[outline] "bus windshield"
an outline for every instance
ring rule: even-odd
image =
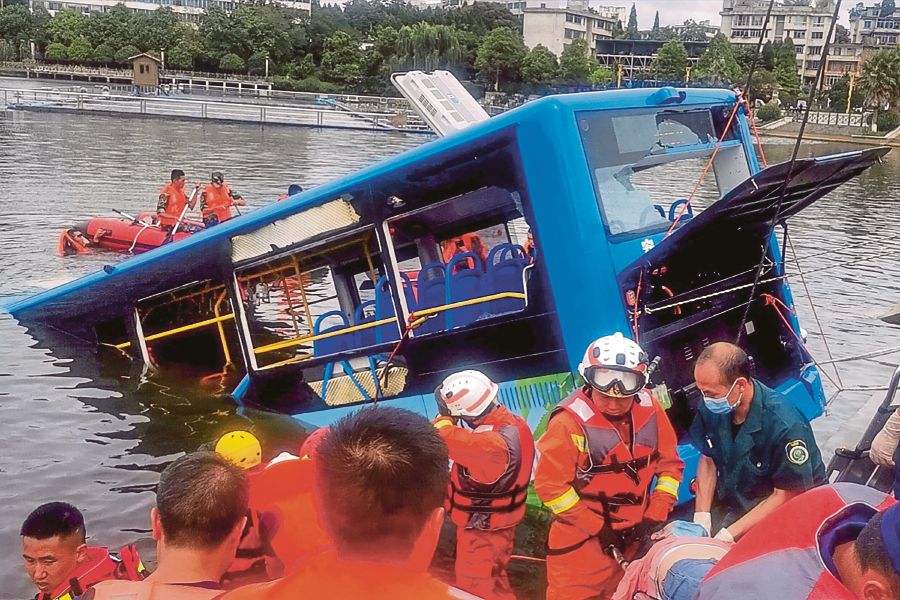
[[[578,122],[601,213],[610,235],[635,234],[651,234],[668,228],[683,200],[689,196],[718,140],[711,110],[703,110],[630,112],[594,111],[579,113]],[[721,196],[714,177],[708,177],[698,193],[704,205]],[[742,155],[743,151],[735,135],[727,141],[730,149]]]

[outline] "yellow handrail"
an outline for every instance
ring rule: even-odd
[[[397,321],[397,317],[392,317],[353,326],[343,329],[282,341],[259,347],[254,349],[254,354],[260,354],[269,352],[302,344],[308,342],[321,340],[383,325]]]
[[[195,329],[196,329],[234,318],[234,313],[225,315],[176,328],[147,336],[144,339],[145,342],[153,341]],[[131,341],[114,346],[119,349],[127,348],[131,345]]]
[[[526,299],[527,297],[524,293],[512,292],[503,292],[495,294],[452,303],[411,312],[409,316],[409,321],[411,322],[420,318],[448,310],[457,308],[505,298]]]

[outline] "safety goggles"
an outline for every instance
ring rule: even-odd
[[[638,393],[646,384],[646,377],[644,373],[626,369],[614,369],[606,367],[593,366],[586,370],[585,376],[586,382],[589,386],[601,392],[611,395],[629,396]]]

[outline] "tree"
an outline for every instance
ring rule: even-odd
[[[699,59],[695,73],[695,78],[716,85],[725,85],[737,83],[741,75],[741,69],[736,60],[731,46],[724,34],[718,33],[710,42],[706,50]]]
[[[631,8],[625,33],[625,39],[635,40],[641,38],[638,28],[637,13],[635,4],[633,3]]]
[[[697,23],[692,19],[688,19],[683,24],[683,29],[680,35],[678,36],[681,41],[707,41],[708,37],[704,28],[704,27]]]
[[[612,34],[613,39],[624,39],[625,35],[625,31],[622,24],[621,20],[617,19],[614,24]]]
[[[116,52],[114,57],[116,62],[123,64],[127,63],[130,57],[137,55],[141,53],[137,47],[133,45],[128,44],[119,48]]]
[[[519,68],[526,52],[521,35],[517,32],[507,27],[501,27],[490,31],[484,38],[479,46],[476,57],[475,67],[484,78],[493,83],[494,91],[499,90],[500,82],[518,77]]]
[[[651,30],[651,39],[655,40],[659,40],[660,30],[659,11],[656,11],[653,26]]]
[[[850,75],[845,75],[834,83],[825,94],[830,109],[835,112],[845,112],[847,109],[848,96],[850,93]],[[863,106],[865,101],[865,91],[861,89],[861,86],[855,85],[850,102],[850,108],[858,108]]]
[[[836,29],[836,35],[835,44],[847,44],[851,43],[851,37],[849,29],[840,24],[837,24]]]
[[[247,66],[248,74],[253,75],[262,76],[266,74],[266,64],[269,59],[268,55],[264,52],[256,52],[249,57],[247,61]]]
[[[182,41],[169,50],[166,56],[166,66],[184,70],[192,70],[195,58],[197,56],[199,48],[193,47],[187,42]]]
[[[239,55],[232,53],[227,53],[219,61],[219,69],[223,71],[235,72],[244,71],[245,67],[245,62]]]
[[[111,45],[105,43],[94,47],[92,59],[101,63],[112,63],[115,59],[115,49]]]
[[[559,68],[557,58],[554,53],[539,43],[525,55],[522,61],[521,68],[521,72],[522,78],[525,82],[533,84],[545,84],[550,82],[556,77]]]
[[[425,22],[421,22],[414,25],[401,28],[396,37],[396,52],[398,63],[406,68],[430,71],[440,68],[446,68],[454,64],[459,60],[461,53],[460,44],[454,28],[443,25],[433,25]]]
[[[362,71],[363,58],[358,42],[345,32],[339,31],[327,39],[321,65],[322,75],[327,81],[346,86],[354,86],[359,82]]]
[[[65,45],[71,44],[73,40],[80,36],[87,36],[88,28],[88,17],[84,16],[83,13],[71,11],[59,11],[56,15],[52,17],[46,28],[48,38],[52,41],[61,43]]]
[[[669,81],[684,81],[688,64],[688,57],[687,52],[683,44],[680,40],[670,40],[660,48],[654,61],[654,71],[658,79]]]
[[[560,58],[560,77],[565,81],[573,84],[584,83],[588,82],[591,74],[597,67],[596,61],[589,57],[589,48],[586,40],[582,39],[578,39],[565,46]]]
[[[874,109],[875,114],[872,122],[877,121],[879,111],[890,105],[895,104],[900,97],[900,50],[895,49],[891,50],[882,50],[873,55],[863,64],[863,68],[859,83],[866,95],[866,104]]]
[[[31,13],[26,6],[13,5],[3,7],[0,11],[0,38],[5,39],[18,48],[26,46],[33,36],[34,30],[34,21]]]
[[[600,67],[593,70],[588,77],[589,82],[594,86],[597,87],[605,86],[615,80],[615,73],[609,69],[604,67]]]
[[[59,42],[53,42],[48,45],[44,54],[44,59],[51,61],[60,61],[68,59],[68,54],[66,46]]]
[[[85,37],[81,36],[72,41],[68,48],[68,56],[70,60],[78,62],[85,62],[91,60],[93,56],[93,48]]]

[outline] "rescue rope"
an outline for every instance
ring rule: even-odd
[[[137,233],[131,245],[128,250],[128,254],[132,254],[138,240],[140,236],[146,229],[150,227],[150,224],[142,221],[143,226]]]
[[[757,128],[755,119],[752,108],[750,104],[749,97],[745,95],[744,98],[744,103],[745,101],[749,120],[751,124],[752,130],[757,148],[759,152],[764,168],[768,168],[768,164],[762,144],[761,137]]]

